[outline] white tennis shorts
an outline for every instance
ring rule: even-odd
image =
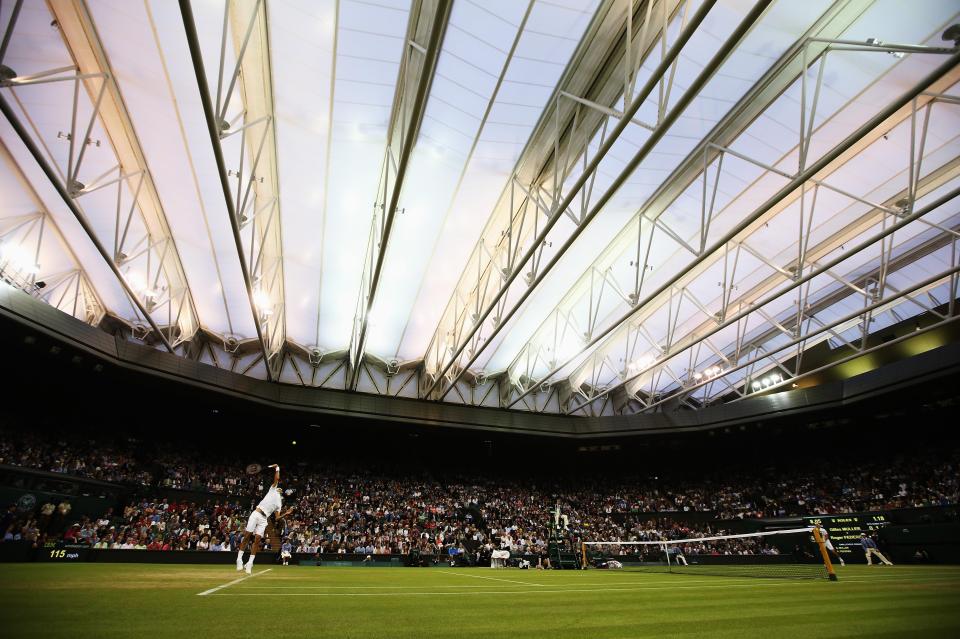
[[[267,517],[255,510],[249,517],[245,531],[262,537],[265,531],[268,522]]]
[[[836,552],[835,549],[833,545],[829,539],[825,540],[824,541],[824,545],[828,550]]]

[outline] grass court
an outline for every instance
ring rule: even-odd
[[[172,566],[133,564],[0,564],[0,608],[4,637],[267,637],[409,638],[444,637],[588,637],[592,638],[629,637],[847,637],[960,637],[960,567],[850,567],[839,569],[840,581],[770,579],[641,573],[622,571],[545,571],[435,568],[427,569],[256,566],[252,577],[234,571],[232,566]]]

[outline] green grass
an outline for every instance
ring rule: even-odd
[[[258,566],[253,576],[201,597],[197,594],[238,579],[232,566],[170,566],[135,564],[0,564],[0,637],[170,637],[185,638],[252,637],[377,637],[429,639],[440,637],[552,637],[603,638],[614,637],[816,637],[960,637],[960,567],[850,567],[839,569],[840,581],[761,579],[598,571],[536,571],[472,569],[335,568]]]

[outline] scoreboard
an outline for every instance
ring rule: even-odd
[[[865,533],[869,536],[890,523],[885,514],[842,514],[840,515],[823,515],[804,517],[804,521],[810,525],[820,524],[828,533],[834,547],[845,561],[850,561],[853,556],[860,560],[864,557],[860,541],[861,533]]]

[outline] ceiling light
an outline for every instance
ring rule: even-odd
[[[19,244],[4,244],[0,243],[0,258],[5,266],[9,264],[14,270],[29,274],[36,274],[40,269],[40,265],[34,262],[34,257]]]
[[[762,386],[760,382],[758,381],[753,381],[752,384],[752,389],[755,391],[760,390]]]
[[[269,295],[261,289],[255,289],[252,295],[254,304],[263,316],[271,315],[273,311],[271,301]]]
[[[132,290],[137,294],[149,300],[155,299],[157,296],[157,292],[150,288],[145,278],[141,273],[135,271],[126,273],[126,280]]]

